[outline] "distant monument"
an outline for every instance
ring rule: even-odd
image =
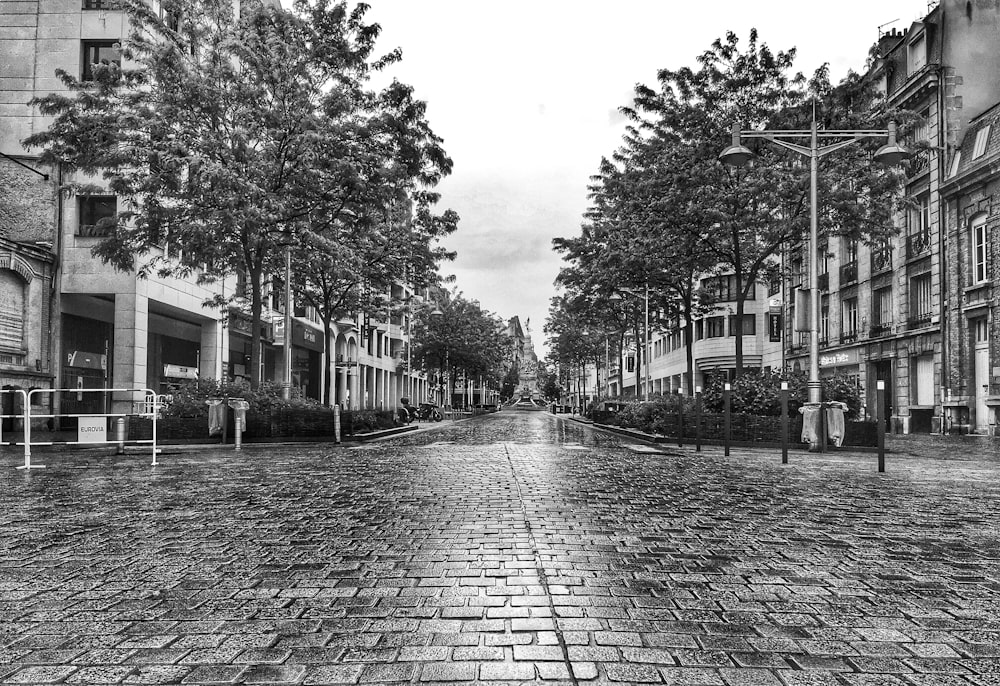
[[[532,343],[530,329],[530,319],[526,320],[523,330],[517,316],[509,321],[508,332],[514,341],[514,358],[519,370],[518,384],[512,398],[513,406],[517,408],[533,409],[544,407],[539,380],[539,362]]]

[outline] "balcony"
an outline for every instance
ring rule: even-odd
[[[844,264],[840,268],[840,282],[841,286],[855,282],[858,280],[858,264],[856,260]]]
[[[843,332],[839,337],[840,343],[848,343],[855,342],[858,338],[858,333],[856,330],[854,331]]]
[[[930,152],[926,149],[917,149],[908,160],[903,163],[903,167],[906,177],[912,179],[929,171],[930,167]]]
[[[108,226],[99,226],[95,224],[80,224],[75,235],[82,237],[90,237],[105,238],[113,235],[115,226],[112,224]]]
[[[931,324],[932,316],[929,312],[912,316],[907,321],[907,330],[913,330],[923,328],[928,326]]]
[[[818,274],[818,287],[820,291],[829,291],[829,273]]]
[[[877,338],[889,335],[892,333],[892,323],[885,323],[871,326],[869,332],[869,338]]]
[[[885,271],[890,271],[892,268],[892,254],[890,249],[883,249],[871,253],[871,270],[873,274],[876,274]]]
[[[907,259],[911,259],[929,253],[930,249],[930,236],[928,232],[919,233],[907,236],[906,244],[907,248]]]

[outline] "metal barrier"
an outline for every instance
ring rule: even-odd
[[[20,394],[22,398],[22,412],[19,414],[0,414],[0,445],[24,445],[25,464],[16,469],[44,468],[46,465],[31,464],[30,445],[30,407],[27,390],[19,389],[10,389],[6,390],[0,390],[0,398],[6,394]],[[3,419],[21,419],[24,425],[23,434],[23,443],[19,443],[15,441],[5,442],[3,438]]]
[[[40,468],[45,466],[31,463],[31,446],[50,445],[117,445],[120,453],[124,451],[125,444],[150,444],[152,448],[152,466],[157,466],[157,423],[161,397],[149,389],[131,389],[113,388],[87,389],[74,388],[70,389],[35,389],[25,394],[24,415],[24,434],[23,443],[12,442],[8,445],[24,445],[25,464],[20,469]],[[105,397],[105,407],[110,403],[129,403],[134,412],[64,413],[57,414],[51,413],[35,414],[31,413],[31,400],[38,394],[73,393],[81,401],[84,393],[119,394],[130,394],[127,400]],[[77,440],[59,441],[34,441],[31,434],[32,420],[47,419],[55,420],[62,418],[75,418],[77,425]],[[125,440],[125,418],[130,416],[152,419],[152,439]],[[115,419],[115,437],[108,438],[108,419]],[[133,394],[143,394],[137,401]]]

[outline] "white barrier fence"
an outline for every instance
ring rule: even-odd
[[[23,420],[23,437],[21,441],[4,441],[0,422],[0,445],[23,446],[24,464],[16,468],[29,470],[46,466],[31,463],[31,446],[84,445],[91,446],[116,445],[123,451],[126,444],[139,445],[150,444],[152,451],[152,466],[157,465],[157,420],[163,398],[150,389],[74,389],[3,390],[1,394],[12,393],[22,395],[23,413],[0,415],[0,419]],[[104,394],[102,399],[105,410],[111,405],[121,408],[128,406],[131,412],[109,411],[85,413],[37,413],[32,411],[34,398],[58,393],[75,394],[78,401],[82,401],[84,394]],[[76,424],[76,440],[32,440],[32,425],[35,420],[50,420],[53,428],[63,419],[74,419]],[[126,439],[126,421],[128,417],[149,418],[152,425],[151,439]]]

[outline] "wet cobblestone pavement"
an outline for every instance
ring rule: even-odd
[[[993,457],[945,460],[916,451],[889,459],[886,474],[876,473],[874,455],[794,455],[786,466],[775,452],[735,449],[728,459],[720,450],[664,447],[660,453],[541,413],[502,413],[357,447],[320,445],[270,446],[164,454],[155,469],[144,455],[97,457],[74,453],[44,456],[48,469],[21,473],[14,455],[0,457],[0,683],[149,684],[645,683],[737,686],[1000,685],[1000,461]]]

